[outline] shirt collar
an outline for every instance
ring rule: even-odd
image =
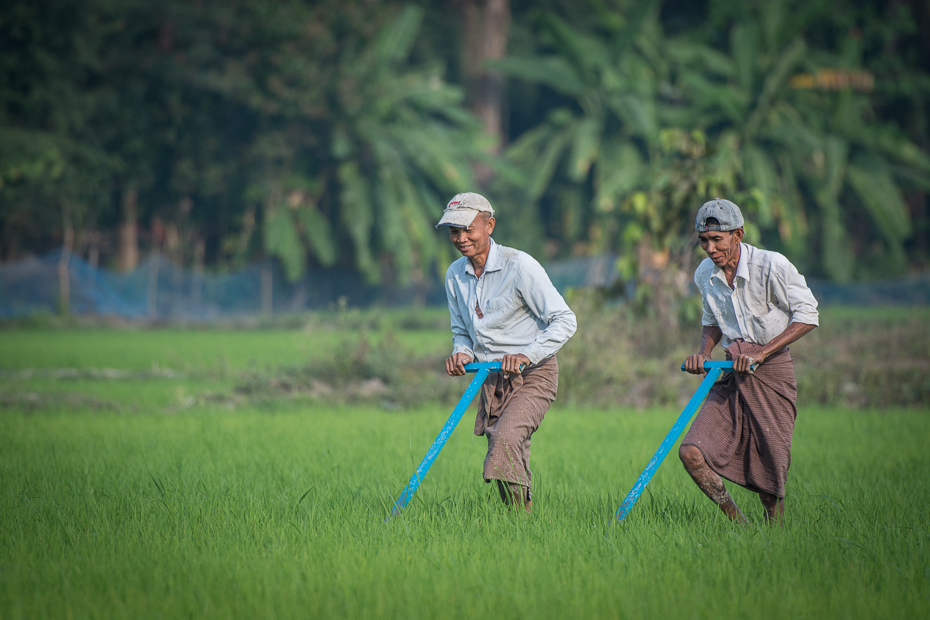
[[[490,248],[484,271],[484,273],[501,270],[501,262],[499,245],[494,242],[493,238],[490,238]],[[474,275],[474,270],[473,266],[469,260],[466,260],[465,269],[467,273]]]
[[[744,243],[740,243],[740,258],[737,267],[736,276],[748,282],[750,279],[750,274],[749,263],[751,259],[752,247]]]
[[[753,247],[744,243],[740,243],[740,256],[737,267],[735,278],[740,278],[747,282],[750,280],[750,273],[749,264],[751,257]],[[725,271],[720,267],[715,265],[711,277],[716,277],[726,283]]]

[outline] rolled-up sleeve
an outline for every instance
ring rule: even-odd
[[[531,312],[548,324],[522,352],[534,365],[555,354],[571,337],[577,329],[577,318],[554,286],[543,267],[536,261],[527,255],[525,260],[521,262],[519,275],[516,280],[517,290]]]
[[[454,286],[454,277],[447,273],[446,280],[446,287],[447,299],[450,315],[453,344],[452,356],[459,353],[464,353],[470,356],[473,361],[477,359],[473,349],[474,345],[470,334],[460,311]]]
[[[806,283],[805,279],[789,261],[783,260],[776,265],[774,277],[771,282],[772,290],[777,299],[778,303],[790,313],[790,323],[801,323],[810,325],[819,326],[819,318],[818,303]]]
[[[709,304],[706,291],[707,281],[710,275],[708,270],[702,265],[696,269],[694,276],[694,282],[702,299],[702,326],[718,326],[718,322]]]

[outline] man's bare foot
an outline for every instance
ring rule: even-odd
[[[528,515],[531,511],[532,507],[532,502],[529,498],[529,492],[527,488],[519,484],[497,480],[498,489],[503,503],[511,507],[518,506],[523,508]]]
[[[765,515],[767,523],[771,525],[775,525],[779,524],[784,514],[784,499],[764,492],[759,492],[760,500],[765,510]]]

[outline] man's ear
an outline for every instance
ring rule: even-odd
[[[488,228],[488,233],[489,235],[494,232],[493,231],[495,227],[496,221],[494,217],[490,216],[487,220],[486,224]]]
[[[733,231],[733,234],[737,237],[737,241],[741,241],[745,233],[744,229],[745,228],[741,227]]]

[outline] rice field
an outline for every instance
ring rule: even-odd
[[[612,515],[680,411],[664,408],[639,411],[554,406],[533,441],[534,511],[528,518],[508,511],[480,477],[485,441],[471,434],[472,411],[466,415],[401,518],[385,523],[388,510],[452,409],[437,404],[395,411],[377,405],[327,404],[309,399],[269,400],[232,405],[191,396],[232,389],[237,371],[257,365],[271,367],[317,354],[340,335],[289,331],[81,330],[19,330],[0,333],[0,618],[100,618],[149,617],[600,618],[821,618],[930,617],[930,417],[925,409],[851,410],[805,406],[802,399],[795,435],[784,525],[773,529],[763,524],[761,506],[752,494],[729,486],[753,524],[747,530],[729,524],[699,492],[672,453],[624,524],[612,525]],[[397,336],[411,350],[445,346],[445,334],[415,329]]]

